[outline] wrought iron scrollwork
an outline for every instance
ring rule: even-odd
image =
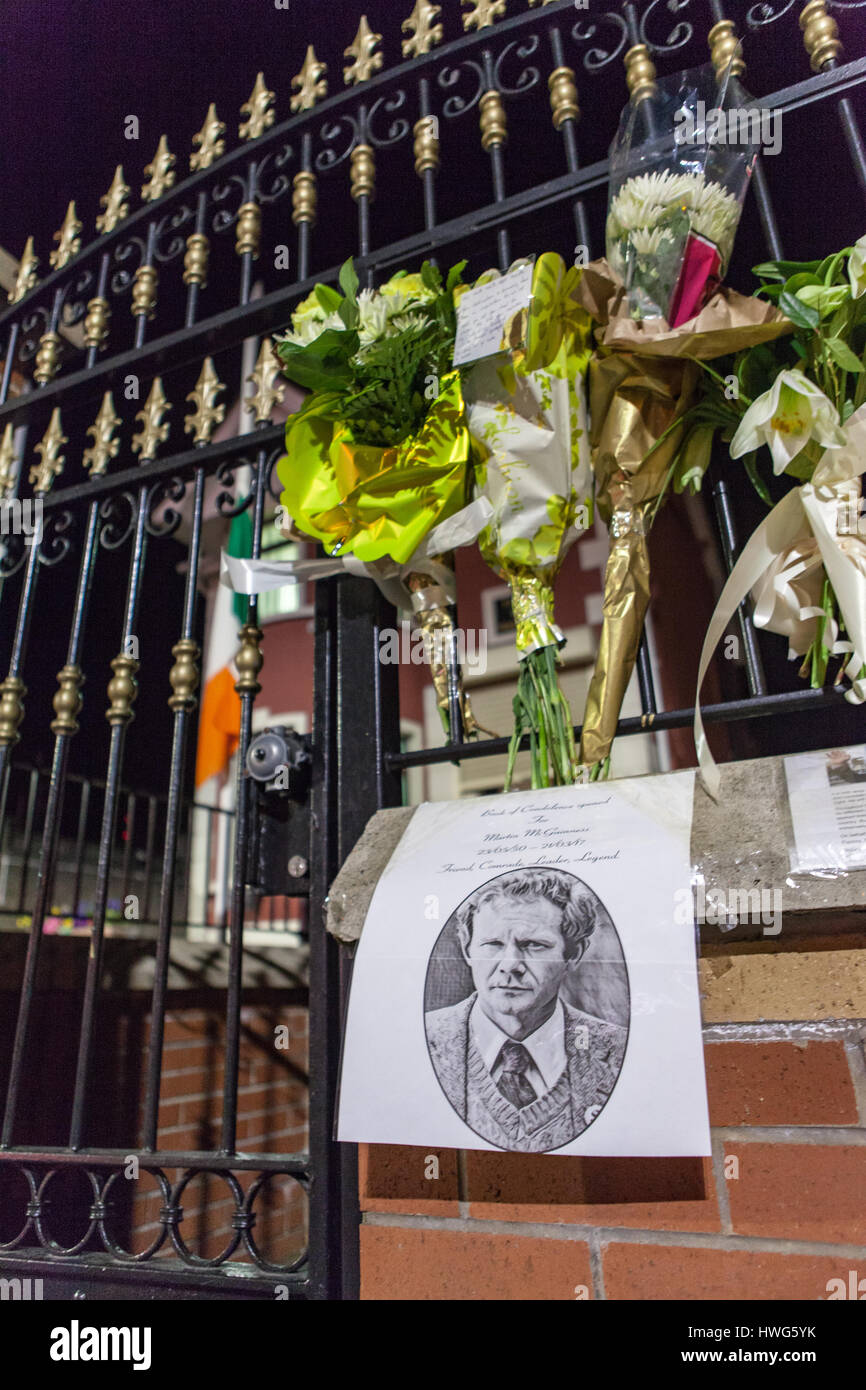
[[[754,4],[746,13],[746,23],[749,28],[754,29],[759,28],[776,21],[784,16],[794,6],[794,0],[786,0],[781,5],[767,2],[769,0],[760,0],[760,3]]]
[[[238,500],[235,494],[235,474],[238,469],[250,465],[249,459],[226,460],[217,468],[215,476],[225,487],[217,496],[215,502],[218,513],[228,519],[234,518],[248,509],[255,499],[255,487],[254,470],[250,491]]]
[[[0,578],[7,579],[13,576],[22,566],[27,555],[29,548],[22,533],[14,532],[0,539]]]
[[[247,1220],[242,1229],[243,1240],[247,1250],[258,1267],[268,1272],[279,1273],[288,1273],[298,1270],[306,1258],[305,1250],[290,1264],[282,1266],[270,1262],[258,1248],[252,1234],[256,1218],[253,1208],[260,1191],[274,1178],[280,1176],[289,1176],[292,1180],[307,1195],[309,1190],[307,1182],[301,1176],[268,1172],[259,1174],[251,1184],[245,1196],[242,1209]]]
[[[150,535],[162,539],[169,537],[177,531],[183,518],[182,512],[170,504],[182,502],[186,492],[187,484],[178,474],[166,478],[159,479],[149,488],[146,505],[146,529]]]
[[[48,308],[43,305],[36,305],[21,321],[21,338],[19,346],[19,357],[21,361],[28,361],[35,357],[41,338],[48,330],[50,322],[50,314]]]
[[[619,31],[619,39],[615,47],[611,50],[603,47],[599,44],[586,51],[583,56],[583,66],[586,71],[593,72],[605,67],[620,55],[628,42],[628,28],[623,15],[608,11],[595,22],[578,21],[572,28],[572,36],[577,43],[583,44],[596,38],[599,22],[610,24]]]
[[[477,105],[483,93],[488,88],[483,67],[472,59],[466,59],[455,65],[443,67],[439,72],[437,79],[439,85],[444,91],[457,86],[466,72],[473,73],[476,81],[476,88],[470,97],[465,97],[456,92],[444,101],[442,110],[445,117],[450,119],[465,114]]]
[[[268,456],[265,463],[266,475],[266,489],[270,496],[279,501],[282,494],[282,484],[276,472],[276,465],[285,454],[285,447],[281,444],[274,449]]]
[[[367,121],[367,137],[371,145],[381,148],[396,144],[408,135],[410,128],[410,122],[402,116],[391,121],[386,136],[378,136],[375,130],[375,119],[380,108],[389,115],[401,109],[407,103],[405,90],[399,89],[392,94],[378,98],[369,109]]]
[[[277,201],[288,193],[292,187],[292,181],[289,175],[282,171],[293,157],[293,148],[291,144],[285,143],[281,149],[269,152],[257,166],[256,177],[256,197],[260,203],[270,204]],[[263,179],[263,175],[272,162],[276,172],[269,182]]]
[[[182,204],[171,212],[162,217],[157,223],[154,247],[154,259],[161,263],[168,263],[184,252],[186,247],[186,235],[179,235],[179,229],[188,225],[195,217],[195,208],[188,204]],[[164,244],[167,237],[171,237],[168,244]]]
[[[652,0],[641,17],[639,27],[640,38],[651,50],[654,55],[674,52],[688,43],[694,32],[694,26],[686,20],[678,22],[664,40],[655,40],[647,33],[647,25],[658,6],[663,3],[666,10],[673,15],[690,5],[690,0]]]
[[[331,145],[340,138],[342,129],[348,128],[350,133],[349,140],[345,147],[339,154],[332,148],[324,148],[315,156],[314,167],[317,171],[322,172],[335,168],[349,157],[354,146],[361,141],[359,124],[355,116],[347,112],[340,116],[323,123],[318,132],[320,141],[325,145]]]
[[[61,310],[61,321],[66,326],[72,326],[81,321],[86,315],[88,293],[95,285],[96,278],[93,268],[83,269],[77,279],[73,276],[63,288],[60,300]],[[81,297],[76,299],[69,299],[72,295]]]
[[[275,1177],[286,1177],[308,1196],[309,1184],[303,1175],[281,1169],[259,1172],[246,1190],[233,1172],[196,1167],[184,1169],[173,1187],[162,1167],[141,1165],[139,1172],[154,1178],[163,1203],[159,1213],[160,1230],[147,1247],[137,1253],[127,1250],[114,1238],[110,1226],[115,1204],[111,1196],[114,1185],[123,1175],[121,1168],[106,1172],[98,1168],[80,1168],[90,1186],[91,1198],[79,1232],[71,1244],[61,1244],[51,1232],[49,1221],[52,1202],[49,1192],[52,1182],[68,1170],[53,1168],[42,1174],[27,1165],[15,1163],[14,1168],[24,1179],[27,1191],[21,1227],[11,1239],[0,1242],[0,1251],[7,1253],[28,1246],[40,1248],[63,1260],[81,1254],[96,1235],[117,1265],[139,1265],[153,1259],[168,1240],[184,1264],[191,1268],[216,1267],[224,1264],[242,1244],[254,1265],[263,1272],[284,1275],[300,1270],[307,1257],[306,1248],[291,1262],[276,1265],[261,1252],[252,1235],[257,1218],[254,1208],[258,1196]],[[195,1252],[187,1243],[181,1230],[184,1217],[182,1198],[190,1182],[197,1177],[219,1178],[227,1184],[235,1204],[225,1248],[210,1259]]]
[[[103,523],[99,533],[99,543],[102,548],[112,551],[120,548],[130,536],[135,527],[137,507],[133,494],[128,491],[110,493],[99,505],[99,515]],[[124,520],[123,508],[127,509]]]
[[[65,533],[74,531],[75,520],[71,510],[58,508],[49,512],[43,523],[41,539],[39,543],[39,562],[49,568],[53,568],[63,560],[71,549],[71,536]]]
[[[227,208],[220,208],[213,217],[211,225],[214,233],[221,233],[234,224],[237,220],[240,209],[248,200],[248,185],[246,179],[239,174],[230,174],[224,183],[216,185],[212,191],[211,195],[213,203],[219,203],[228,199],[233,193],[240,198],[237,205],[232,212]]]
[[[146,263],[147,249],[144,239],[138,236],[132,236],[118,243],[113,252],[113,259],[121,268],[114,271],[110,281],[111,292],[115,295],[122,295],[129,289],[133,282],[137,269]],[[135,256],[135,263],[127,266],[122,263],[130,261]]]
[[[510,53],[514,50],[518,59],[525,60],[538,50],[540,40],[538,34],[533,34],[520,41],[515,40],[507,44],[496,59],[494,66],[494,84],[501,94],[509,96],[517,96],[529,91],[538,83],[540,76],[539,70],[533,65],[525,65],[514,83],[509,83],[501,76],[501,67]]]

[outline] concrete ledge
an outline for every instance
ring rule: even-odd
[[[697,873],[702,875],[705,897],[716,891],[726,894],[769,893],[766,903],[781,902],[781,931],[774,935],[747,907],[732,926],[708,921],[701,924],[702,954],[729,953],[735,943],[759,943],[762,951],[796,950],[819,936],[833,944],[841,937],[846,945],[866,944],[866,869],[832,877],[790,873],[788,847],[792,832],[782,757],[723,764],[720,799],[714,803],[696,777],[692,829],[692,859]],[[414,808],[399,808],[376,812],[332,885],[327,908],[327,928],[338,940],[349,944],[359,939],[376,883],[414,813]]]

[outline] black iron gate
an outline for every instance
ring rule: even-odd
[[[175,887],[189,846],[190,763],[203,635],[198,590],[210,496],[221,517],[251,516],[254,557],[279,491],[274,469],[283,429],[271,423],[276,369],[265,342],[317,280],[332,281],[349,253],[367,282],[426,257],[469,257],[471,273],[538,249],[602,251],[608,145],[621,103],[659,70],[727,60],[739,31],[764,104],[788,119],[795,147],[757,172],[733,271],[767,255],[823,253],[861,232],[866,162],[857,119],[866,58],[842,52],[835,23],[860,31],[854,0],[736,4],[675,0],[627,3],[602,14],[597,4],[445,1],[441,7],[418,4],[405,25],[404,62],[377,73],[377,44],[360,29],[343,91],[331,96],[312,48],[297,77],[290,118],[276,122],[272,95],[259,75],[231,150],[213,108],[197,137],[190,176],[175,181],[175,158],[161,141],[134,211],[120,168],[103,203],[96,239],[81,245],[82,228],[72,204],[43,280],[28,245],[9,307],[0,317],[0,481],[8,494],[40,505],[43,525],[33,542],[12,527],[0,565],[8,674],[0,687],[0,821],[17,814],[8,789],[16,744],[47,773],[45,799],[28,807],[28,837],[42,841],[29,906],[29,935],[6,1069],[7,1094],[0,1147],[0,1274],[41,1276],[55,1296],[355,1297],[358,1289],[356,1150],[331,1141],[348,962],[323,930],[327,887],[374,809],[399,802],[401,772],[413,765],[503,752],[507,741],[455,742],[440,749],[401,753],[395,668],[377,663],[377,630],[393,616],[366,580],[330,580],[317,588],[309,891],[310,1141],[308,1153],[243,1155],[236,1130],[246,902],[262,888],[255,865],[262,807],[245,767],[262,659],[256,600],[250,599],[235,665],[242,712],[226,965],[224,1090],[219,1142],[207,1153],[161,1146],[158,1117],[171,940],[185,914]],[[158,765],[165,820],[154,833],[162,863],[141,1131],[104,1146],[93,1094],[112,869],[116,866],[125,763],[133,756]],[[38,1027],[37,988],[70,780],[82,775],[81,758],[101,776],[95,814],[96,882],[62,1141],[37,1144],[27,1129]],[[279,1174],[301,1185],[309,1199],[309,1247],[288,1265],[271,1263],[256,1244],[255,1201]],[[743,622],[748,690],[704,711],[705,720],[734,723],[773,712],[839,709],[838,691],[769,690],[753,629]],[[234,1201],[231,1236],[220,1256],[203,1258],[183,1238],[183,1196],[193,1175],[208,1173],[226,1181]],[[160,1236],[134,1254],[118,1238],[118,1191],[130,1156],[161,1187]],[[224,383],[238,380],[243,343],[262,347],[252,379],[252,432],[214,442]],[[688,726],[693,710],[658,711],[646,644],[638,665],[643,716],[621,722],[620,733]],[[78,1230],[57,1234],[51,1188],[71,1169],[89,1182]],[[712,496],[726,565],[737,556],[737,491],[719,476]],[[185,443],[177,417],[190,400]],[[44,678],[59,667],[53,702]],[[17,373],[33,378],[16,396]],[[802,179],[819,180],[804,201]]]

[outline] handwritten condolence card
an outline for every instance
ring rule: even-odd
[[[684,773],[420,806],[377,885],[357,952],[345,1035],[338,1128],[339,1140],[590,1155],[694,1155],[710,1153],[694,932],[679,906],[690,887],[690,839],[693,773]]]

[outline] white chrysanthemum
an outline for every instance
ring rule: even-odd
[[[363,289],[358,296],[358,303],[360,314],[359,337],[362,346],[369,345],[386,334],[388,317],[386,304],[378,293],[370,289]]]
[[[722,260],[726,266],[731,250],[740,212],[738,200],[715,181],[707,181],[701,174],[664,172],[636,176],[625,183],[611,202],[607,225],[607,236],[611,241],[627,235],[640,253],[651,254],[656,248],[645,249],[637,244],[636,234],[645,235],[655,230],[663,216],[677,206],[690,213],[693,231],[711,240],[718,246]]]
[[[635,230],[631,235],[630,240],[636,252],[643,255],[649,255],[657,253],[661,246],[662,242],[671,240],[671,232],[666,228],[660,228]]]

